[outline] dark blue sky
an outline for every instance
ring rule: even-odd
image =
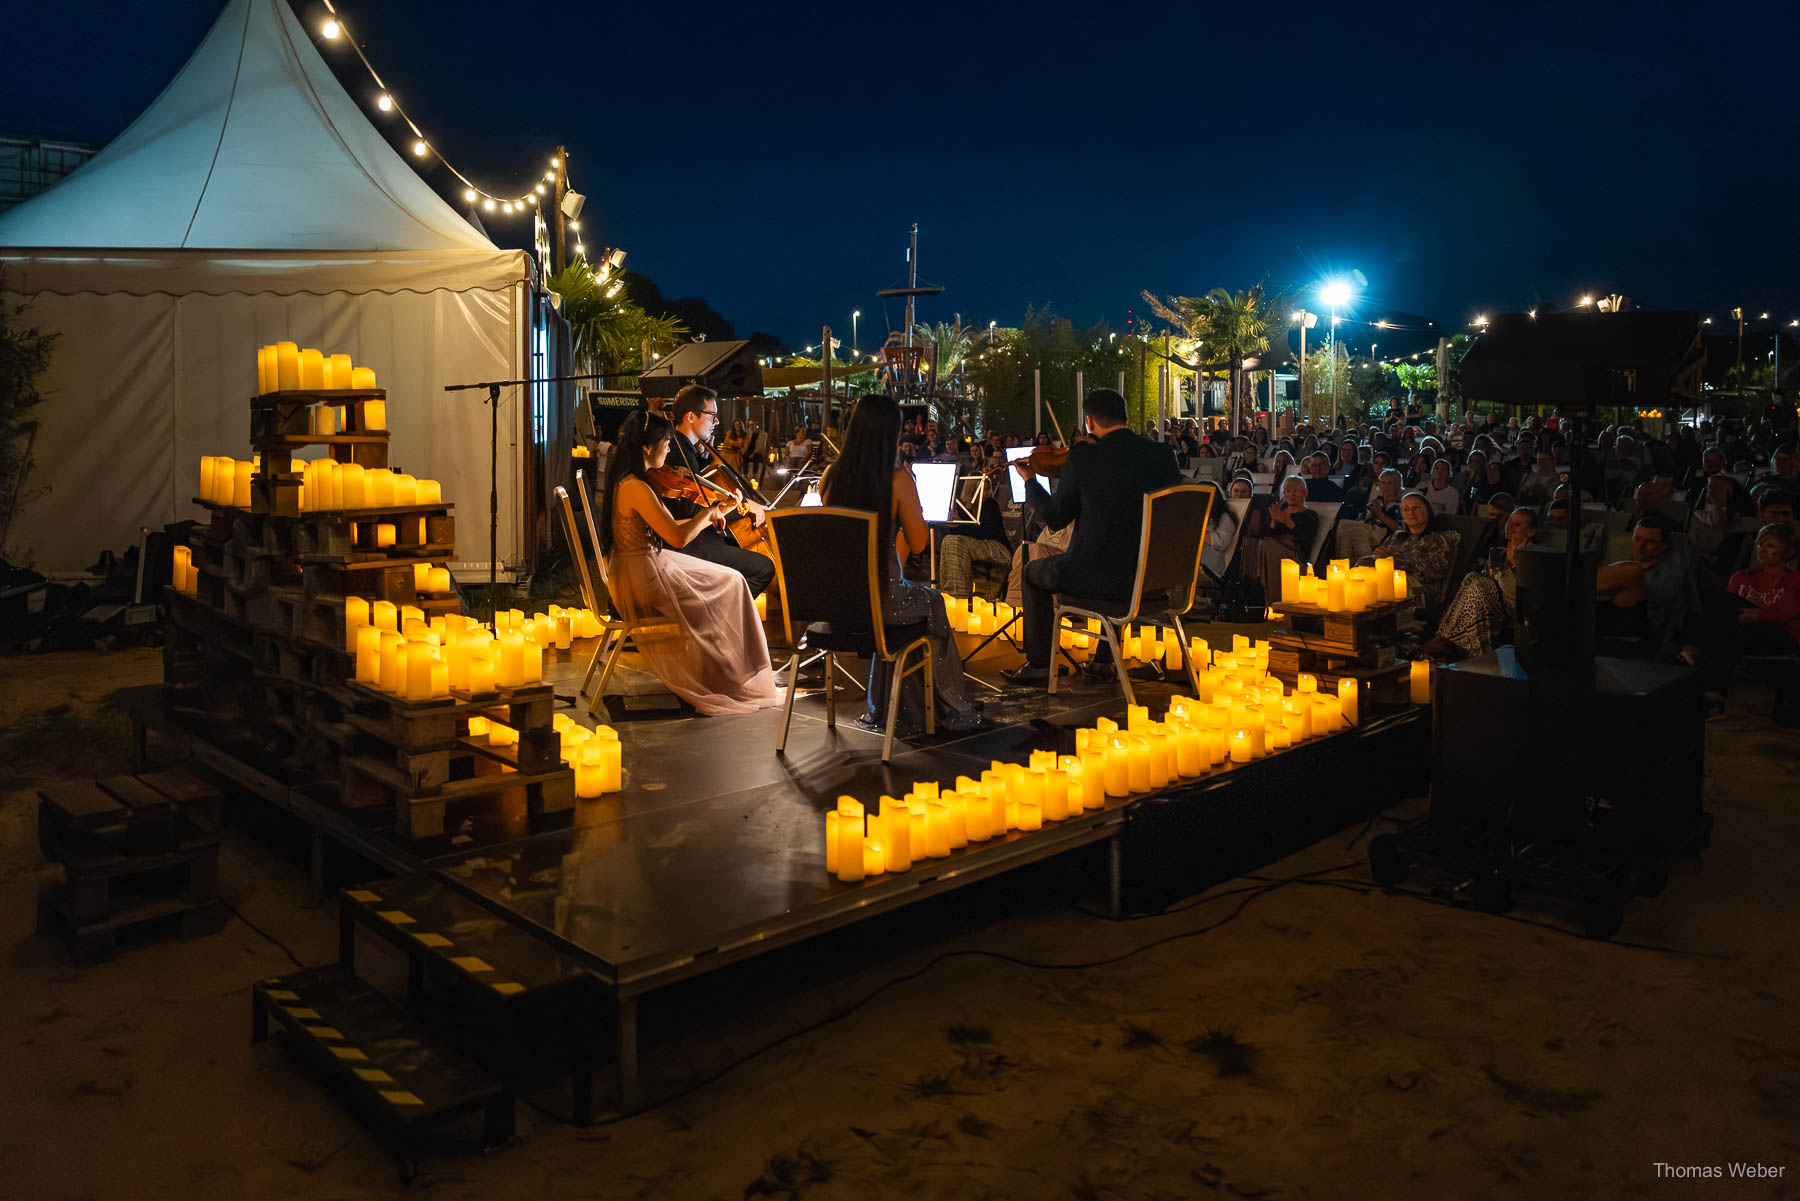
[[[556,142],[567,143],[589,243],[617,244],[670,295],[704,295],[743,333],[766,329],[798,346],[863,310],[861,345],[877,344],[889,326],[874,290],[900,281],[908,224],[920,223],[922,277],[948,288],[920,317],[1015,324],[1028,303],[1048,303],[1080,324],[1144,309],[1136,294],[1307,282],[1331,271],[1365,273],[1365,305],[1422,313],[1456,328],[1478,313],[1570,303],[1580,291],[1622,292],[1651,307],[1767,308],[1800,318],[1794,224],[1800,205],[1793,61],[1800,39],[1800,7],[1790,3],[1353,5],[1330,6],[1022,4],[875,6],[475,4],[461,0],[349,0],[339,7],[375,65],[450,159],[498,193],[526,188]],[[220,0],[92,1],[8,13],[14,60],[0,86],[0,132],[106,140],[158,93],[221,10]],[[524,221],[494,228],[496,239],[523,244]],[[315,28],[324,9],[302,2],[297,10]]]

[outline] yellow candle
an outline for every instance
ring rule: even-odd
[[[348,596],[345,601],[345,628],[346,650],[354,650],[356,643],[356,632],[361,628],[370,625],[371,611],[369,602],[364,598],[357,596]]]
[[[394,473],[384,467],[368,470],[365,479],[365,487],[368,507],[377,508],[393,507],[395,503]]]
[[[391,523],[377,523],[375,527],[375,544],[377,548],[389,548],[395,545],[396,537],[396,527]]]
[[[1361,612],[1369,608],[1371,599],[1371,585],[1369,581],[1361,579],[1347,579],[1344,586],[1344,607],[1351,612]]]
[[[229,503],[235,507],[247,509],[251,506],[251,483],[255,465],[247,460],[234,463],[233,490]]]
[[[373,369],[365,367],[353,367],[351,374],[351,387],[357,390],[372,390],[377,387],[376,376]]]
[[[216,456],[202,456],[200,463],[200,486],[198,494],[202,499],[211,500],[215,493],[216,484],[215,480],[217,461]]]
[[[826,841],[826,872],[836,875],[839,857],[839,829],[842,818],[836,810],[827,812],[825,819]]]
[[[414,476],[404,473],[399,473],[393,476],[393,502],[394,506],[411,507],[417,503],[418,481]]]
[[[1360,680],[1350,677],[1339,680],[1338,693],[1341,710],[1347,725],[1353,726],[1358,723],[1360,692]]]
[[[951,853],[949,808],[940,802],[931,802],[926,805],[926,852],[930,858],[945,858]]]
[[[1108,718],[1102,716],[1096,718],[1094,729],[1099,733],[1105,735],[1111,735],[1119,729],[1117,723]]]
[[[863,853],[864,822],[861,812],[852,814],[840,812],[838,828],[837,878],[844,882],[856,882],[864,879],[866,868]]]
[[[416,592],[425,592],[429,591],[431,568],[430,564],[418,563],[413,566],[414,586]]]
[[[1069,795],[1069,775],[1060,769],[1050,769],[1043,772],[1044,784],[1044,798],[1042,812],[1045,819],[1056,821],[1064,820],[1070,816]]]
[[[1420,659],[1411,661],[1409,678],[1411,702],[1415,704],[1431,704],[1431,694],[1430,664],[1428,660]]]
[[[1147,759],[1149,771],[1149,789],[1154,790],[1166,787],[1170,781],[1173,771],[1170,761],[1169,742],[1166,734],[1159,730],[1147,730],[1142,735],[1147,747]]]
[[[269,385],[269,365],[271,360],[272,346],[258,346],[257,353],[257,391],[259,395],[267,393],[272,390]]]
[[[1409,586],[1406,572],[1397,570],[1393,574],[1393,599],[1397,601],[1406,601],[1409,597]]]
[[[965,831],[968,839],[975,842],[986,841],[996,833],[992,820],[992,805],[990,799],[978,791],[964,795],[965,803]]]
[[[366,495],[366,470],[361,464],[347,463],[339,466],[336,474],[338,478],[333,487],[334,498],[342,501],[337,507],[347,510],[361,509],[367,506]]]
[[[1176,769],[1180,776],[1189,778],[1204,775],[1206,768],[1202,728],[1193,724],[1184,724],[1177,729],[1175,737],[1176,757]]]
[[[1210,648],[1208,643],[1205,639],[1194,637],[1189,639],[1189,653],[1191,660],[1196,667],[1207,665],[1210,661]]]
[[[417,498],[416,503],[420,505],[437,505],[442,503],[441,485],[439,481],[432,479],[420,479],[417,484]]]
[[[327,377],[325,387],[332,389],[346,389],[351,387],[353,382],[353,367],[351,358],[348,354],[338,353],[329,356],[326,362]]]
[[[1129,739],[1128,762],[1128,786],[1131,793],[1135,794],[1149,791],[1151,787],[1150,753],[1147,741],[1141,736],[1135,736]]]
[[[500,688],[504,689],[521,687],[524,679],[524,643],[522,635],[508,632],[499,639],[499,649],[494,682]]]
[[[1135,705],[1128,705],[1126,730],[1133,731],[1138,729],[1149,721],[1149,715],[1147,706]]]
[[[172,571],[171,584],[177,592],[186,593],[190,591],[188,586],[189,576],[192,571],[192,548],[187,546],[175,546],[172,550]]]
[[[1123,657],[1128,660],[1141,660],[1143,657],[1142,640],[1140,636],[1133,636],[1124,640],[1122,651]]]
[[[407,679],[404,695],[407,700],[424,700],[432,697],[432,669],[436,661],[428,650],[416,645],[410,648],[407,663]]]
[[[471,653],[468,663],[468,690],[471,695],[481,695],[495,692],[495,669],[493,660],[490,656],[483,654]]]
[[[1293,603],[1299,600],[1300,566],[1299,561],[1285,559],[1280,562],[1280,599],[1282,603]]]
[[[365,428],[368,432],[379,432],[387,429],[385,400],[372,399],[362,402],[363,417]],[[372,380],[368,387],[374,387]]]
[[[543,647],[541,643],[527,642],[522,649],[523,682],[526,684],[541,683],[543,678]]]
[[[1345,611],[1347,606],[1346,588],[1347,580],[1343,574],[1334,572],[1327,580],[1327,594],[1325,607],[1328,611],[1337,612]]]
[[[432,567],[429,574],[427,590],[432,593],[449,593],[452,587],[449,570],[445,567]],[[560,648],[567,649],[568,643],[564,641],[559,643]],[[567,624],[565,619],[563,627],[566,631]]]
[[[1230,758],[1233,763],[1247,763],[1251,761],[1253,754],[1250,732],[1246,729],[1238,729],[1230,735]]]
[[[1124,739],[1112,738],[1106,746],[1106,763],[1104,775],[1104,790],[1108,797],[1124,797],[1130,795],[1130,748]]]
[[[863,848],[865,876],[875,876],[883,873],[886,869],[886,861],[883,846],[879,842],[872,840],[865,841]]]
[[[335,406],[325,405],[317,405],[312,410],[313,432],[318,435],[330,436],[338,434],[337,423],[337,412]]]
[[[601,782],[603,791],[608,793],[622,791],[622,745],[611,728],[602,726],[595,731],[594,740],[600,747]]]
[[[1033,802],[1025,801],[1019,803],[1017,807],[1017,827],[1022,830],[1038,830],[1042,828],[1042,806]]]
[[[582,745],[574,760],[575,787],[577,796],[586,799],[596,798],[602,794],[600,778],[599,745],[591,741]]]
[[[484,739],[487,735],[489,726],[488,719],[478,715],[467,718],[468,736],[472,739],[479,737]]]
[[[885,870],[890,873],[909,871],[912,864],[912,853],[910,813],[897,807],[891,814],[885,802],[883,806],[884,824],[883,836],[884,864]]]
[[[1297,677],[1297,691],[1303,694],[1316,692],[1317,686],[1317,677],[1310,673],[1300,673]]]
[[[315,348],[304,348],[299,351],[299,371],[300,389],[305,390],[319,390],[324,387],[323,376],[323,355]]]
[[[1178,638],[1171,636],[1163,644],[1163,657],[1165,670],[1173,671],[1178,670],[1182,667],[1181,648]]]
[[[378,687],[383,691],[398,695],[403,691],[408,674],[406,641],[397,633],[384,631],[382,638],[380,669]]]
[[[1082,787],[1082,803],[1084,811],[1104,808],[1106,795],[1109,758],[1104,747],[1097,743],[1080,756]]]
[[[1283,722],[1271,719],[1265,723],[1264,732],[1265,743],[1271,752],[1286,749],[1291,746],[1292,740],[1287,727]]]
[[[300,353],[296,343],[289,341],[283,341],[276,344],[277,386],[279,390],[286,391],[300,389]]]

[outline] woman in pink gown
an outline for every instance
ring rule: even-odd
[[[655,623],[633,632],[632,640],[650,670],[675,694],[706,716],[746,712],[781,704],[764,632],[744,577],[730,569],[689,555],[666,552],[665,546],[684,546],[723,515],[725,505],[716,505],[678,523],[646,480],[644,473],[664,465],[674,427],[660,415],[639,413],[627,418],[608,468],[599,551],[608,568],[608,587],[620,618]]]

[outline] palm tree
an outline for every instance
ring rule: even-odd
[[[676,318],[652,316],[621,292],[621,280],[607,281],[596,276],[586,258],[578,258],[563,270],[547,279],[547,288],[562,298],[561,314],[570,323],[575,361],[589,372],[627,372],[642,368],[643,348],[647,341],[653,351],[668,352],[689,332]]]
[[[1285,294],[1269,292],[1266,279],[1252,287],[1235,293],[1218,287],[1200,297],[1171,297],[1165,302],[1146,290],[1142,294],[1156,316],[1180,326],[1186,334],[1212,349],[1205,357],[1215,363],[1222,363],[1230,369],[1230,428],[1234,433],[1239,427],[1244,389],[1244,360],[1269,351],[1271,330],[1285,328],[1288,300]]]

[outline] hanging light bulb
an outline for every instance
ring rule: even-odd
[[[473,203],[477,197],[477,193],[472,189],[466,189],[464,195],[465,201]]]
[[[561,167],[560,157],[551,157],[550,163],[553,168]]]
[[[514,211],[514,204],[509,201],[503,204],[503,211],[510,214]]]
[[[328,40],[336,39],[340,32],[340,26],[338,21],[334,19],[329,19],[323,25],[321,31],[323,36]]]
[[[418,140],[413,144],[412,151],[416,157],[424,157],[427,151],[427,144],[422,140]]]
[[[569,223],[569,229],[578,231],[580,228],[578,221],[571,220]]]
[[[535,192],[539,195],[544,194],[546,189],[543,184],[536,185]]]
[[[585,250],[584,245],[578,242],[575,248],[577,255],[585,255]]]
[[[393,106],[393,101],[390,95],[383,93],[378,96],[376,102],[377,108],[384,113],[392,110]]]
[[[492,212],[496,206],[495,200],[490,197],[485,200],[483,206],[485,211]]]

